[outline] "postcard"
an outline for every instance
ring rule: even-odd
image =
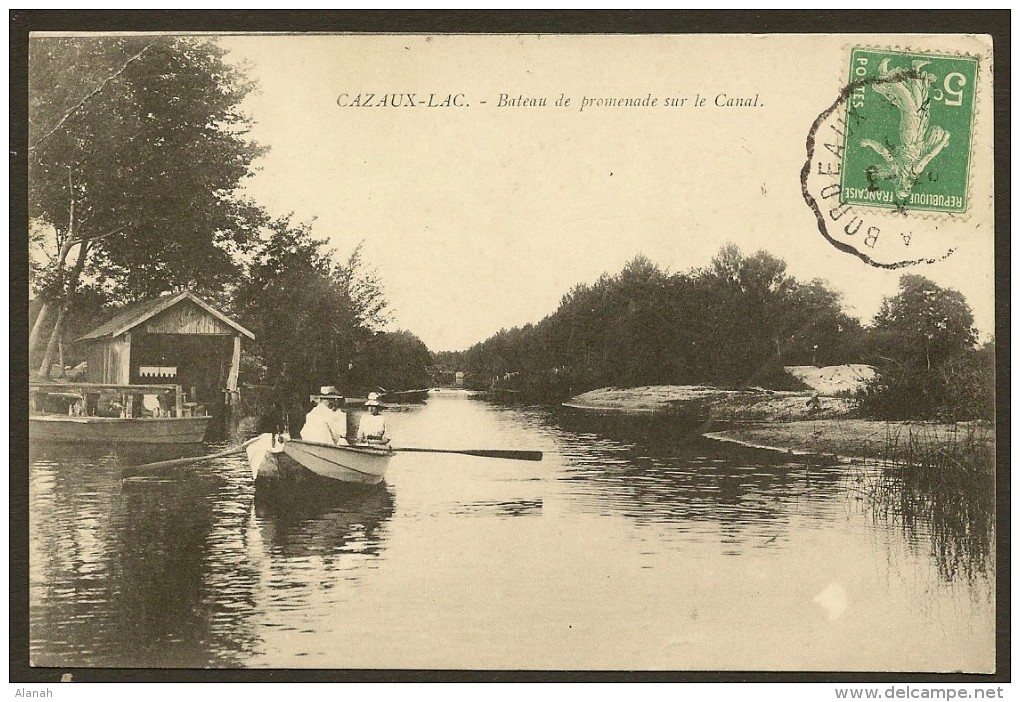
[[[632,34],[348,32],[32,31],[28,41],[27,192],[29,282],[28,550],[29,664],[41,672],[104,669],[507,671],[996,672],[995,244],[993,39],[977,34]]]

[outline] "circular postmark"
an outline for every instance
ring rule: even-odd
[[[806,141],[807,159],[801,171],[802,196],[815,215],[821,234],[837,249],[854,255],[870,265],[890,269],[942,260],[953,253],[966,230],[977,64],[973,58],[855,49],[851,52],[850,80],[832,104],[814,120]]]

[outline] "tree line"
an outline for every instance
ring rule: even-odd
[[[637,256],[616,275],[603,274],[594,284],[580,284],[564,296],[556,312],[536,324],[503,331],[463,352],[462,363],[476,385],[511,386],[525,384],[530,376],[541,376],[553,383],[551,389],[575,392],[606,385],[703,384],[725,387],[779,383],[783,365],[844,363],[856,356],[862,333],[860,322],[842,312],[839,294],[818,279],[803,284],[787,274],[785,262],[763,250],[745,257],[735,245],[727,245],[713,258],[709,266],[684,273],[668,274],[644,256]]]
[[[266,149],[250,138],[251,120],[242,110],[243,99],[256,87],[244,70],[229,62],[225,50],[207,37],[109,36],[105,37],[33,37],[30,42],[28,143],[30,282],[34,296],[30,311],[29,359],[35,374],[47,378],[66,344],[69,362],[80,358],[68,343],[126,304],[186,288],[195,291],[251,329],[258,338],[245,352],[241,381],[287,389],[299,396],[323,384],[376,385],[379,372],[394,386],[421,382],[423,345],[414,335],[382,331],[390,321],[383,287],[353,241],[351,255],[342,258],[313,235],[311,224],[273,217],[243,193],[243,182],[255,172]]]
[[[667,384],[704,385],[727,388],[761,386],[776,389],[804,389],[784,370],[784,366],[866,363],[879,367],[880,376],[859,394],[862,411],[881,418],[991,418],[994,410],[994,350],[990,342],[978,350],[971,309],[960,293],[941,288],[920,275],[902,275],[899,294],[886,299],[878,315],[867,327],[843,311],[840,294],[822,280],[799,281],[787,273],[785,262],[764,250],[746,256],[733,244],[724,246],[706,267],[670,275],[643,256],[637,256],[616,275],[603,274],[594,284],[580,284],[563,297],[557,311],[537,323],[502,331],[462,352],[437,354],[436,367],[464,369],[469,387],[517,393],[526,398],[560,400],[597,387]]]
[[[240,106],[255,86],[244,70],[229,63],[225,50],[207,37],[110,36],[62,38],[33,36],[30,46],[28,149],[30,276],[34,297],[30,312],[29,359],[36,374],[48,378],[62,348],[124,304],[183,289],[193,289],[255,332],[257,339],[244,353],[241,381],[300,396],[324,383],[355,391],[419,388],[462,369],[474,387],[503,389],[554,399],[606,385],[686,384],[791,387],[785,365],[861,362],[877,364],[883,375],[861,395],[862,407],[877,416],[990,416],[994,394],[994,355],[991,344],[976,349],[972,314],[963,296],[909,274],[867,327],[842,310],[840,295],[821,280],[799,281],[788,274],[784,261],[762,250],[747,256],[732,244],[721,249],[707,267],[671,274],[639,255],[619,272],[569,290],[554,313],[537,323],[502,331],[465,351],[433,355],[413,333],[385,331],[392,320],[381,282],[354,241],[343,258],[313,233],[313,225],[273,216],[244,195],[243,185],[266,150],[250,137],[252,122]]]

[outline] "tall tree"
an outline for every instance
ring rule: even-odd
[[[363,262],[359,247],[343,262],[338,262],[323,240],[313,238],[310,224],[294,225],[286,218],[273,220],[259,241],[235,294],[235,310],[241,321],[257,335],[253,353],[260,357],[265,370],[265,377],[252,379],[274,386],[280,395],[301,394],[325,384],[345,384],[349,371],[360,353],[387,321],[387,306],[379,281]]]
[[[989,346],[980,352],[974,348],[976,337],[971,308],[961,293],[941,287],[923,276],[910,274],[900,277],[898,294],[884,300],[870,330],[871,342],[876,352],[879,376],[862,391],[859,398],[864,411],[876,417],[888,419],[934,419],[955,421],[979,418],[990,419],[994,417],[994,354]]]
[[[246,138],[249,122],[238,107],[253,86],[242,71],[225,61],[225,50],[202,37],[107,36],[103,37],[32,38],[29,49],[29,212],[37,230],[51,238],[50,257],[36,270],[35,291],[44,301],[30,336],[30,349],[37,352],[53,316],[51,339],[60,337],[63,313],[83,277],[102,288],[114,301],[126,301],[188,286],[215,291],[237,275],[236,253],[244,248],[263,218],[260,210],[236,192],[263,149]]]
[[[881,349],[889,358],[929,370],[947,360],[973,348],[976,341],[973,313],[961,292],[941,287],[921,275],[907,274],[900,277],[898,294],[885,299],[874,321],[873,330],[878,337]]]

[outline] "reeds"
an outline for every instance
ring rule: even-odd
[[[865,460],[849,472],[851,494],[860,499],[874,518],[900,527],[912,543],[929,542],[941,576],[947,580],[968,579],[994,571],[995,479],[995,453],[992,432],[981,423],[945,425],[888,425],[884,444],[866,447]]]

